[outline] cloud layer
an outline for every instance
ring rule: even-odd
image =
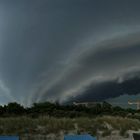
[[[140,22],[139,18],[140,10],[139,8],[140,2],[128,0],[127,2],[119,0],[115,2],[111,0],[105,2],[98,0],[93,1],[87,0],[58,0],[44,0],[40,1],[36,0],[29,0],[21,1],[17,0],[9,1],[1,0],[0,3],[0,90],[1,94],[0,103],[6,103],[12,101],[16,101],[28,106],[34,102],[50,100],[49,101],[59,100],[61,102],[76,100],[89,100],[89,96],[93,100],[105,100],[105,99],[117,97],[124,94],[139,94],[138,84],[139,86],[140,56]]]
[[[134,35],[127,36],[127,39],[122,37],[118,39],[118,37],[115,41],[114,39],[105,41],[98,43],[96,47],[87,49],[80,53],[80,56],[76,55],[76,57],[72,63],[69,63],[67,67],[61,72],[63,73],[59,75],[59,79],[49,88],[47,88],[40,94],[42,97],[41,101],[42,100],[48,97],[47,96],[54,98],[58,98],[59,97],[63,100],[67,97],[71,96],[75,96],[78,94],[82,93],[85,89],[83,88],[90,85],[92,85],[93,89],[93,100],[103,96],[106,97],[105,99],[109,98],[108,94],[101,91],[98,93],[96,93],[96,88],[100,88],[100,85],[102,88],[102,82],[105,88],[111,88],[111,85],[109,85],[110,81],[118,79],[118,81],[127,81],[127,78],[131,77],[133,75],[139,76],[138,72],[140,67],[139,64],[139,54],[140,52],[138,36]],[[124,92],[122,92],[118,93],[117,88],[116,86],[116,92],[114,92],[115,96],[119,96],[120,94],[124,94]],[[110,83],[113,84],[113,82],[115,87],[115,85],[114,81]],[[125,88],[129,88],[131,86],[129,86]],[[135,42],[134,40],[133,38],[135,38]],[[132,43],[131,41],[130,39],[132,39]],[[95,88],[95,92],[94,94],[94,90]],[[128,44],[129,41],[129,46]]]

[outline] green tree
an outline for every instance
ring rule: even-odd
[[[23,114],[25,110],[24,107],[19,104],[15,102],[11,103],[9,103],[6,107],[5,105],[6,113],[10,114],[14,114],[18,115]]]

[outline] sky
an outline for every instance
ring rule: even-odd
[[[140,16],[140,0],[119,0],[115,1],[109,0],[104,1],[102,0],[11,0],[0,0],[0,104],[5,104],[9,102],[17,102],[22,104],[28,106],[35,102],[54,101],[58,101],[62,103],[66,102],[101,101],[107,100],[111,103],[118,103],[127,105],[127,100],[136,100],[140,99]]]

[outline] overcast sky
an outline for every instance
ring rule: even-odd
[[[132,99],[140,98],[140,32],[140,0],[119,0],[115,1],[109,0],[103,1],[105,0],[0,0],[0,103],[3,104],[15,101],[28,106],[34,102],[47,101],[53,101],[57,100],[61,102],[84,101],[97,101],[108,100],[111,102],[126,102]]]

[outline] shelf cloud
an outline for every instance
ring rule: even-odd
[[[139,83],[140,83],[140,30],[140,18],[139,20],[140,10],[139,8],[140,2],[128,0],[127,2],[119,0],[114,2],[111,0],[105,2],[98,0],[93,1],[89,0],[58,0],[60,1],[52,0],[29,0],[20,1],[18,0],[9,1],[1,0],[0,3],[0,93],[0,103],[4,103],[16,101],[25,105],[30,105],[35,102],[48,101],[72,102],[73,101],[90,101],[105,100],[123,95],[135,95],[140,93]]]

